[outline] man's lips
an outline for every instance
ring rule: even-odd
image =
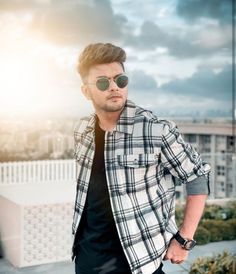
[[[120,95],[113,95],[111,96],[110,96],[107,98],[108,100],[113,99],[118,99],[123,97]]]

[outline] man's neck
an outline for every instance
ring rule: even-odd
[[[113,131],[116,126],[117,122],[119,119],[121,112],[122,111],[117,111],[119,112],[102,113],[96,113],[98,117],[99,127],[105,131]]]

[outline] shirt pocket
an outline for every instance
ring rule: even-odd
[[[153,164],[158,160],[159,155],[158,153],[152,154],[133,154],[121,155],[117,155],[117,161],[120,166],[132,168],[140,168],[149,166]]]
[[[156,167],[158,163],[159,157],[159,152],[153,153],[132,154],[122,155],[117,155],[117,162],[118,166],[117,167],[118,189],[120,193],[128,193],[140,191],[145,190],[149,186],[156,183]]]

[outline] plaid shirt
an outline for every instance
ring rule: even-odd
[[[205,175],[207,180],[210,169],[209,165],[203,163],[196,151],[189,145],[185,143],[173,122],[159,119],[149,111],[136,106],[133,102],[128,100],[114,131],[105,133],[105,159],[106,175],[112,210],[115,222],[121,243],[133,274],[149,274],[155,271],[159,266],[172,237],[178,230],[175,221],[175,177],[185,184]],[[94,139],[96,114],[81,120],[75,131],[75,156],[77,163],[77,191],[73,225],[72,225],[74,235],[79,224],[85,203],[93,161],[95,146]]]

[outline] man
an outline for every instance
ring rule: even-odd
[[[73,226],[73,232],[75,236],[73,248],[73,258],[76,257],[75,262],[76,274],[103,274],[107,273],[140,274],[164,273],[162,269],[162,260],[169,260],[173,263],[179,264],[186,260],[189,251],[195,244],[193,238],[204,208],[206,198],[209,191],[208,182],[210,167],[203,162],[191,146],[185,143],[173,122],[158,119],[153,113],[138,106],[127,99],[128,89],[128,78],[125,73],[124,66],[126,55],[124,50],[112,44],[97,43],[88,45],[80,55],[78,69],[83,83],[82,92],[93,104],[96,113],[82,119],[75,130],[75,156],[77,163],[77,190]],[[175,187],[177,180],[186,184],[187,198],[184,219],[179,230],[175,222]]]

